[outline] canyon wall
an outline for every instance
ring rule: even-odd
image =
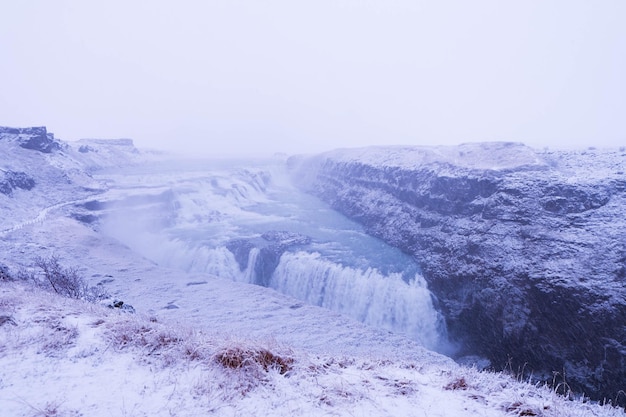
[[[626,403],[626,278],[626,154],[623,150],[537,151],[517,143],[485,143],[445,147],[384,147],[333,151],[321,155],[290,158],[289,163],[294,182],[303,189],[323,199],[335,209],[364,225],[367,231],[413,256],[421,267],[430,289],[437,297],[453,341],[458,344],[458,356],[477,355],[487,358],[495,370],[507,369],[545,381],[565,382],[574,391],[599,399]]]

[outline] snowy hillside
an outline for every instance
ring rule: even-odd
[[[0,401],[3,416],[189,416],[208,415],[231,416],[243,415],[274,416],[313,415],[440,416],[478,415],[487,416],[623,416],[622,410],[567,400],[552,391],[516,381],[506,376],[479,372],[425,355],[411,360],[401,360],[369,355],[324,355],[268,340],[254,340],[239,329],[236,318],[231,316],[231,331],[223,334],[201,326],[194,327],[142,314],[134,315],[79,301],[65,299],[16,283],[1,282],[0,291],[0,341]],[[343,329],[329,325],[326,331],[340,338]]]
[[[363,324],[354,319],[267,288],[205,272],[160,265],[100,229],[103,216],[113,211],[92,209],[100,197],[120,200],[126,192],[118,168],[161,158],[140,152],[127,141],[92,141],[68,145],[45,134],[5,129],[0,137],[0,166],[7,192],[0,195],[0,416],[234,416],[244,415],[433,416],[611,416],[623,415],[623,410],[563,397],[566,384],[549,389],[528,384],[506,375],[482,372],[455,364],[451,359],[426,349],[401,334]],[[134,307],[134,314],[92,302],[65,298],[18,278],[37,273],[36,259],[56,256],[64,267],[74,267],[86,283],[110,294],[106,304],[118,299]],[[190,216],[200,223],[215,219],[203,216],[203,200],[191,192],[184,195],[200,217]],[[130,199],[141,203],[131,220],[151,215],[151,206],[132,194]],[[245,183],[235,190],[220,183],[215,186],[228,198],[243,195]],[[19,144],[34,136],[43,139],[43,149],[25,148]],[[143,183],[147,195],[160,195],[163,190]],[[244,204],[241,211],[252,219],[257,218]],[[229,222],[231,218],[214,214],[219,221]],[[16,181],[25,176],[33,181]]]
[[[623,410],[563,399],[552,391],[516,381],[507,376],[478,372],[425,354],[412,360],[400,360],[371,355],[324,355],[273,341],[250,338],[238,326],[236,317],[230,316],[231,332],[222,333],[203,326],[191,326],[142,314],[132,315],[81,301],[66,299],[19,283],[1,282],[0,287],[0,408],[5,416],[194,416],[203,415],[236,416],[240,415],[277,416],[312,415],[439,416],[479,415],[484,416],[620,416]],[[343,328],[328,325],[325,331],[341,338]]]

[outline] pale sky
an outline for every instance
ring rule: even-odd
[[[626,146],[626,0],[308,0],[100,1],[4,0],[0,6],[0,126],[45,125],[61,139],[132,137],[139,146],[170,149],[183,146],[203,154],[314,152],[340,147],[394,144],[432,145],[495,140],[520,141],[536,147]]]

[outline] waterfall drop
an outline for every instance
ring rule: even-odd
[[[296,252],[283,254],[270,282],[270,287],[299,299],[345,314],[368,325],[403,334],[431,349],[436,349],[442,342],[443,319],[433,306],[432,297],[422,276],[418,274],[407,283],[402,278],[402,273],[392,273],[386,276],[373,268],[362,270],[343,266],[323,259],[319,253]]]

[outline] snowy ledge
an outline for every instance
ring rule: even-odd
[[[341,149],[321,154],[324,156],[340,162],[357,162],[376,167],[396,167],[406,169],[414,169],[421,166],[436,164],[446,164],[466,169],[489,170],[501,170],[518,168],[524,166],[545,167],[546,163],[533,149],[521,143],[509,142],[484,142],[482,143],[468,143],[455,146],[376,146],[354,149]]]
[[[509,376],[483,372],[450,364],[346,356],[342,357],[321,356],[268,341],[264,344],[245,339],[245,335],[220,335],[147,316],[129,314],[81,301],[67,299],[21,283],[2,280],[0,286],[0,408],[6,416],[138,416],[257,415],[288,416],[303,415],[450,416],[471,415],[494,416],[623,416],[623,410],[565,398],[551,390],[518,381]]]

